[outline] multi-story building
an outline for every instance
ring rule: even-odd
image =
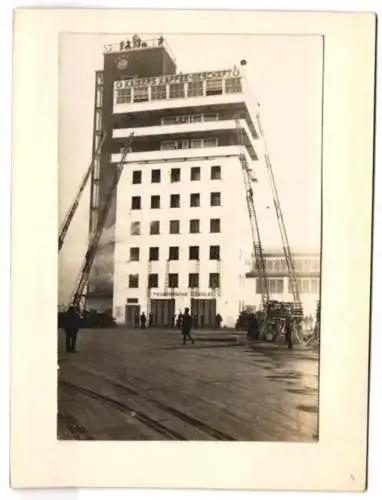
[[[293,252],[293,258],[296,278],[301,301],[303,305],[304,314],[315,316],[317,302],[320,292],[320,254],[312,252]],[[293,301],[292,289],[287,266],[283,251],[279,249],[271,250],[270,249],[264,252],[265,265],[267,274],[269,294],[271,299],[282,301]],[[253,262],[251,271],[246,274],[246,289],[245,306],[242,302],[242,307],[249,306],[260,307],[261,301],[261,280]]]
[[[111,309],[118,323],[132,324],[140,313],[152,314],[154,325],[170,325],[173,317],[187,306],[204,326],[215,324],[216,313],[222,314],[225,325],[232,326],[244,304],[260,301],[259,290],[250,286],[255,280],[245,278],[252,249],[251,235],[240,156],[244,155],[255,176],[258,132],[247,96],[243,65],[186,74],[177,73],[175,61],[163,38],[142,41],[134,36],[132,41],[105,48],[103,71],[96,73],[93,153],[96,152],[103,132],[107,135],[100,152],[95,157],[92,179],[90,215],[90,235],[95,230],[98,214],[115,174],[127,138],[133,132],[134,138],[128,154],[88,287],[88,308]],[[270,286],[281,297],[287,286],[286,275],[277,262],[282,260],[275,254],[275,261],[269,260]],[[239,145],[238,127],[242,132]]]

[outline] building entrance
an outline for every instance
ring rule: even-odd
[[[216,299],[191,299],[191,314],[193,319],[193,323],[195,328],[214,327],[216,322]]]
[[[150,311],[152,315],[152,326],[167,327],[171,327],[174,314],[175,316],[175,299],[151,299],[150,303],[151,307]]]
[[[131,327],[135,327],[139,326],[140,309],[140,305],[136,304],[132,305],[126,305],[125,312],[125,320],[126,326]]]

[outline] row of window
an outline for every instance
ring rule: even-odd
[[[162,125],[186,124],[189,123],[197,123],[215,121],[219,119],[218,113],[205,113],[201,114],[181,115],[174,116],[164,117],[161,120]]]
[[[160,150],[169,150],[194,149],[216,147],[220,144],[218,138],[199,138],[197,139],[193,139],[189,140],[187,139],[167,141],[162,141],[160,145]]]
[[[211,79],[198,81],[163,84],[147,86],[139,86],[116,89],[116,104],[135,102],[143,102],[151,100],[160,100],[178,98],[219,95],[226,93],[238,93],[242,91],[241,82],[241,78],[226,78],[223,85],[223,79]]]
[[[315,258],[311,259],[307,259],[295,258],[294,261],[295,271],[318,271],[320,267],[319,259]],[[288,271],[287,265],[285,259],[281,258],[271,258],[267,257],[265,263],[266,269],[270,271]]]
[[[221,192],[211,192],[210,195],[210,206],[213,207],[217,206],[221,206]],[[200,193],[190,193],[190,207],[200,207],[200,202],[201,198]],[[131,201],[131,210],[140,210],[142,207],[141,196],[132,196]],[[170,208],[180,208],[180,194],[170,194]],[[152,195],[150,202],[150,209],[159,209],[161,205],[160,195]]]
[[[200,227],[200,219],[190,219],[189,222],[189,232],[194,234],[201,232]],[[180,234],[180,220],[169,220],[169,234]],[[210,233],[221,233],[221,223],[220,219],[210,219]],[[149,227],[149,235],[160,235],[160,221],[151,221]],[[135,221],[131,223],[130,230],[130,235],[141,235],[141,225],[140,221]]]
[[[220,260],[220,246],[216,245],[211,245],[209,248],[209,256],[210,260]],[[200,250],[199,246],[189,246],[189,260],[199,260],[200,256]],[[179,260],[179,246],[170,246],[168,253],[168,260]],[[140,247],[130,247],[130,261],[140,261]],[[159,261],[159,247],[149,247],[149,261]]]
[[[210,180],[221,180],[221,166],[215,165],[211,166],[210,173]],[[170,171],[170,182],[181,182],[181,168],[172,168]],[[197,181],[201,179],[201,174],[200,167],[191,167],[190,172],[190,181]],[[151,183],[161,183],[161,169],[152,169],[151,172]],[[142,170],[136,170],[132,172],[132,184],[142,184]],[[184,171],[184,167],[182,170]]]
[[[319,278],[298,278],[297,281],[297,285],[300,293],[309,294],[317,294],[319,291]],[[284,280],[276,278],[270,278],[268,280],[269,294],[284,294]],[[262,283],[260,279],[256,279],[256,293],[262,293]],[[290,280],[288,280],[288,293],[292,293],[292,285]]]
[[[170,288],[179,288],[179,275],[176,273],[168,273],[167,287],[165,283],[165,287]],[[220,273],[209,273],[209,288],[213,289],[220,288]],[[188,288],[199,288],[199,273],[189,273],[188,278]],[[148,288],[158,288],[159,284],[159,275],[152,273],[148,275]],[[130,274],[128,284],[129,288],[139,288],[139,274]]]

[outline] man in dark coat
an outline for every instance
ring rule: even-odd
[[[66,336],[66,351],[76,353],[76,348],[77,334],[80,327],[80,322],[81,320],[74,307],[70,306],[66,313],[65,313],[63,325]]]
[[[288,349],[292,349],[293,347],[292,335],[293,333],[293,322],[291,318],[287,318],[285,325],[285,339],[287,343],[288,347]]]
[[[145,314],[144,313],[143,311],[140,317],[141,323],[141,328],[144,329],[146,328],[146,323],[147,319]]]
[[[181,327],[183,339],[183,344],[186,344],[188,339],[193,343],[194,343],[194,339],[192,338],[190,333],[192,325],[192,319],[189,313],[189,308],[186,308],[183,317],[183,319]]]
[[[248,329],[247,334],[248,338],[254,339],[258,339],[259,333],[259,327],[257,319],[255,314],[251,313],[249,316],[248,321]]]

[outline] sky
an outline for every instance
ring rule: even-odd
[[[261,106],[261,118],[276,181],[289,240],[292,250],[320,251],[321,199],[321,158],[322,72],[323,45],[321,36],[271,35],[163,35],[176,58],[177,70],[184,73],[231,68],[243,59],[247,61],[245,70],[252,103],[259,102]],[[132,32],[118,35],[65,34],[60,37],[59,90],[59,215],[62,220],[75,195],[82,177],[90,162],[93,130],[94,84],[95,71],[103,68],[103,48],[105,44],[118,42],[122,39],[131,38]],[[89,189],[87,189],[67,236],[59,261],[59,302],[67,302],[87,247],[89,208]],[[281,248],[281,240],[265,166],[262,157],[255,167],[259,181],[255,190],[255,200],[264,248]],[[155,38],[157,34],[140,34],[141,38]]]

